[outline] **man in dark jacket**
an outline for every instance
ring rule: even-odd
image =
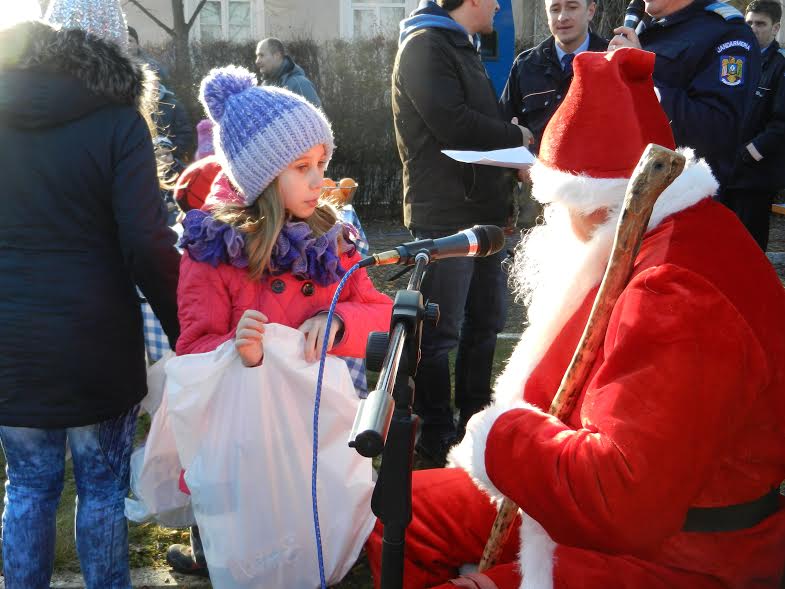
[[[399,45],[392,76],[392,103],[398,149],[403,166],[404,222],[416,238],[438,238],[476,224],[504,225],[510,210],[512,175],[502,168],[458,163],[441,153],[443,149],[487,150],[521,146],[525,130],[503,119],[492,85],[478,54],[477,35],[490,32],[498,5],[495,0],[424,0],[410,18],[402,21]],[[489,402],[491,370],[497,335],[504,325],[506,306],[505,276],[501,268],[502,254],[484,258],[452,258],[430,264],[421,287],[425,297],[440,305],[441,317],[437,325],[423,325],[422,354],[416,378],[415,410],[422,419],[422,432],[417,446],[419,454],[439,465],[444,463],[447,450],[457,437],[451,406],[451,387],[448,354],[458,343],[455,404],[460,411],[459,427]]]
[[[291,57],[286,54],[284,45],[279,39],[271,37],[259,42],[256,49],[256,65],[261,75],[262,84],[282,87],[302,96],[314,105],[321,108],[322,104],[313,84],[307,77],[303,69],[293,61]]]
[[[144,94],[146,67],[132,61],[114,44],[76,29],[56,29],[41,22],[27,22],[0,32],[0,176],[4,180],[0,194],[0,403],[0,439],[6,457],[8,478],[3,519],[3,563],[6,588],[48,587],[54,558],[56,509],[63,486],[66,443],[70,446],[78,495],[76,541],[87,588],[131,587],[124,502],[128,492],[129,463],[139,402],[146,394],[146,370],[141,313],[136,284],[153,307],[173,348],[179,332],[176,299],[179,259],[160,198],[150,130],[145,120],[151,99]]]
[[[646,12],[649,16],[639,25],[640,35],[628,27],[618,27],[609,45],[610,50],[624,46],[642,48],[657,54],[653,78],[662,106],[670,120],[677,146],[693,148],[698,156],[706,159],[720,184],[718,194],[722,194],[730,178],[741,139],[742,128],[760,78],[760,53],[754,36],[744,21],[744,16],[731,5],[711,0],[646,0]]]
[[[184,163],[190,162],[194,147],[194,130],[187,112],[185,108],[172,91],[159,82],[158,84],[159,92],[157,109],[154,113],[153,118],[159,134],[168,138],[173,143],[173,157]]]
[[[572,58],[583,51],[603,51],[607,49],[608,41],[589,31],[589,26],[596,9],[596,2],[592,0],[546,0],[545,4],[551,36],[535,47],[521,53],[514,62],[506,85],[500,100],[505,115],[510,121],[513,117],[531,132],[533,141],[529,148],[533,153],[537,153],[544,128],[564,98],[572,80]]]
[[[746,9],[746,19],[757,39],[762,52],[762,74],[747,121],[743,143],[737,159],[733,177],[721,200],[736,213],[760,246],[765,251],[768,243],[770,212],[770,204],[777,191],[785,187],[785,50],[781,49],[776,40],[783,8],[778,0],[753,0]]]

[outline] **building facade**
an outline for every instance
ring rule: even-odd
[[[397,36],[399,21],[417,7],[418,0],[207,0],[191,30],[193,40],[219,39],[228,40],[254,40],[272,36],[287,40],[307,38],[321,41],[338,38],[350,39],[360,36],[373,36],[380,34],[387,36]],[[142,44],[167,42],[167,34],[154,22],[131,2],[125,1],[124,6],[129,24],[137,29]],[[168,26],[172,21],[171,0],[142,0],[143,6]],[[186,20],[190,17],[200,0],[184,0]]]

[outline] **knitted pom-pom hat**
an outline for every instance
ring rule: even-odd
[[[216,125],[214,129],[214,142],[216,153],[223,169],[235,186],[242,192],[246,205],[253,204],[265,188],[293,162],[316,145],[324,144],[328,160],[335,146],[330,125],[323,113],[300,96],[281,88],[257,86],[255,76],[248,70],[234,65],[212,70],[201,83],[200,99],[209,117]]]

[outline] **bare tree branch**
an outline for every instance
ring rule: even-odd
[[[196,19],[206,2],[206,0],[200,0],[199,4],[196,7],[191,17],[186,25],[186,31],[189,33]]]
[[[175,37],[175,31],[164,23],[145,7],[141,4],[139,0],[128,0],[152,20],[160,27],[167,32],[170,36]],[[203,4],[207,0],[202,0],[201,4]]]

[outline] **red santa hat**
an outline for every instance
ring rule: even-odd
[[[573,63],[574,79],[564,101],[545,128],[538,159],[531,171],[534,198],[541,202],[560,202],[587,212],[606,206],[620,205],[628,181],[646,146],[651,142],[675,150],[675,144],[668,120],[655,94],[652,76],[655,60],[655,53],[629,48],[622,48],[609,53],[585,52],[577,55]]]

